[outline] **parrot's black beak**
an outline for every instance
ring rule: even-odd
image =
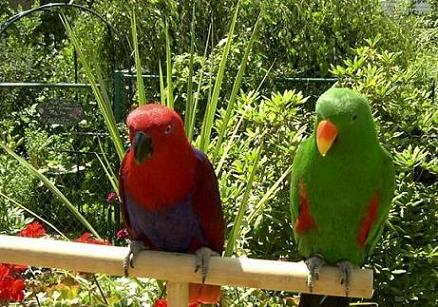
[[[151,158],[153,151],[152,140],[151,136],[143,132],[137,132],[134,137],[132,143],[132,148],[134,155],[134,157],[136,164],[140,165],[141,164],[146,160]]]

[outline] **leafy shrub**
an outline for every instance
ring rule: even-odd
[[[32,192],[36,183],[35,179],[24,169],[20,167],[15,160],[3,154],[0,154],[0,193],[1,193],[21,203],[30,204],[34,203]],[[14,234],[24,227],[29,221],[23,210],[17,207],[0,194],[0,233],[5,234]],[[10,140],[9,144],[12,145],[13,141]],[[0,140],[2,137],[0,134]]]
[[[303,114],[302,104],[306,101],[302,95],[293,91],[286,91],[282,93],[273,93],[270,97],[242,96],[241,103],[243,122],[237,138],[233,141],[237,144],[231,148],[228,164],[220,176],[226,178],[231,175],[246,174],[246,170],[241,168],[242,160],[245,156],[242,152],[249,152],[251,147],[253,147],[251,139],[257,140],[260,135],[263,148],[259,164],[260,170],[253,188],[242,234],[241,248],[243,249],[241,253],[256,258],[278,259],[282,256],[291,256],[288,251],[292,245],[292,230],[288,212],[289,195],[286,178],[289,173],[295,151],[306,130],[306,125],[300,125]],[[225,190],[234,189],[231,185],[221,185]],[[240,181],[244,183],[246,179],[237,177],[234,185]],[[268,199],[264,199],[270,189],[273,194]],[[231,203],[236,202],[236,198],[232,198]]]
[[[9,235],[17,233],[21,229],[32,220],[30,218],[26,218],[23,210],[18,208],[13,208],[15,207],[10,208],[3,200],[0,204],[0,234],[4,234]]]
[[[364,40],[374,37],[382,32],[385,47],[389,50],[404,50],[405,54],[411,54],[415,45],[410,39],[412,24],[402,20],[395,22],[383,13],[380,2],[376,0],[365,2],[360,0],[350,1],[348,7],[340,0],[304,2],[292,0],[260,1],[241,1],[241,11],[236,29],[236,52],[242,51],[240,37],[250,37],[246,34],[260,15],[261,22],[259,42],[254,56],[263,57],[263,65],[258,67],[266,70],[273,64],[273,76],[329,76],[330,64],[340,64],[343,58],[352,55],[353,49],[364,44]],[[138,21],[139,45],[143,67],[146,71],[158,74],[158,62],[165,59],[164,34],[164,25],[167,21],[173,54],[182,54],[190,50],[192,10],[195,6],[194,47],[195,54],[203,54],[207,39],[209,27],[212,23],[212,43],[208,49],[208,53],[214,52],[221,40],[226,34],[228,24],[237,1],[231,0],[214,2],[201,0],[191,1],[166,0],[162,1],[95,1],[92,8],[103,13],[122,35],[130,36],[130,26],[129,17],[134,9]],[[109,40],[104,30],[96,28],[94,22],[83,22],[89,16],[81,15],[77,23],[80,37],[93,35],[96,42],[90,49],[97,48],[107,55],[111,49],[105,42]],[[115,51],[117,56],[127,67],[126,56],[120,48]],[[228,69],[235,69],[239,61],[238,55],[236,65],[229,65]],[[254,73],[263,77],[264,73],[259,71]]]

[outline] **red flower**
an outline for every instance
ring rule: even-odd
[[[6,264],[10,269],[12,271],[15,273],[22,273],[28,269],[28,267],[27,265],[13,264]]]
[[[14,277],[12,272],[8,265],[0,264],[0,302],[6,303],[11,302],[22,302],[24,298],[24,279]]]
[[[93,244],[106,245],[111,245],[111,243],[110,242],[106,240],[93,238],[91,233],[87,232],[84,232],[79,238],[75,240],[77,242]]]
[[[167,307],[167,300],[165,299],[159,299],[154,302],[154,307]]]
[[[24,297],[24,280],[20,278],[13,279],[15,278],[9,277],[4,286],[4,290],[1,290],[0,299],[4,301],[21,302],[23,301]]]
[[[26,237],[35,238],[39,238],[45,235],[46,233],[46,231],[42,225],[37,221],[36,221],[27,225],[19,232],[19,236]]]
[[[123,228],[119,230],[116,235],[117,239],[120,240],[127,238],[129,235],[127,228]]]
[[[10,269],[8,265],[4,264],[0,264],[0,284],[4,278],[10,274]]]

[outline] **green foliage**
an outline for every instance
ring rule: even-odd
[[[100,12],[104,12],[106,16],[112,24],[117,25],[117,29],[122,33],[130,33],[130,12],[134,9],[137,17],[139,38],[139,49],[141,53],[143,67],[145,71],[158,73],[158,62],[166,58],[165,33],[165,23],[167,23],[170,44],[175,55],[190,51],[191,37],[186,34],[191,33],[191,22],[193,9],[195,5],[195,21],[194,27],[195,37],[195,52],[201,53],[206,41],[207,30],[212,21],[215,28],[214,44],[225,35],[228,30],[228,22],[231,18],[235,2],[231,0],[216,2],[202,0],[190,1],[180,1],[174,0],[156,1],[152,0],[142,1],[131,0],[127,1],[110,1],[99,0],[94,3],[93,8]],[[92,25],[84,23],[83,33],[93,33]],[[81,30],[78,36],[82,37]]]
[[[9,155],[15,159],[32,175],[36,177],[43,182],[46,187],[59,199],[64,206],[70,210],[72,214],[76,217],[81,224],[98,238],[101,238],[91,225],[77,209],[65,196],[43,173],[34,167],[27,161],[16,154],[6,145],[2,142],[0,142],[0,146],[2,150],[6,151]]]
[[[275,61],[274,70],[275,74],[314,76],[328,76],[330,64],[340,64],[343,58],[352,54],[352,48],[362,45],[364,40],[376,36],[379,32],[385,34],[385,45],[391,50],[398,50],[403,46],[405,53],[410,52],[412,44],[409,40],[410,25],[396,24],[383,14],[379,0],[365,2],[360,0],[350,1],[347,7],[344,1],[337,0],[308,2],[284,0],[265,0],[261,1],[249,0],[241,3],[242,8],[236,28],[236,36],[243,36],[253,27],[260,12],[260,36],[257,53],[264,55],[265,61],[264,65],[265,69]],[[157,1],[115,1],[109,2],[101,0],[94,3],[94,9],[105,12],[106,16],[117,28],[121,33],[130,33],[129,17],[133,8],[138,18],[138,31],[141,35],[139,42],[143,66],[146,71],[158,73],[158,62],[166,57],[164,25],[166,22],[173,54],[181,54],[190,50],[192,38],[187,33],[194,33],[193,49],[196,54],[201,54],[207,41],[209,24],[212,24],[212,46],[217,45],[227,32],[229,23],[232,18],[236,0],[218,1],[197,0],[188,2],[175,0]],[[93,23],[87,23],[79,33],[94,33]],[[196,23],[192,25],[193,7]],[[101,36],[103,32],[96,32],[95,37]],[[119,54],[123,51],[118,49]]]
[[[174,106],[174,102],[172,76],[172,70],[171,53],[170,40],[168,30],[168,24],[166,19],[165,26],[165,32],[166,60],[166,78],[167,84],[166,82],[167,87],[166,96],[166,104],[168,107],[173,108]]]
[[[99,107],[100,112],[105,122],[106,128],[110,135],[120,160],[122,159],[125,149],[117,127],[114,115],[111,107],[111,103],[109,94],[103,78],[102,72],[97,64],[97,61],[88,59],[85,57],[84,50],[68,22],[64,17],[63,23],[72,42],[79,55],[79,59],[83,66],[88,80],[91,86]],[[136,28],[134,22],[132,27]]]
[[[99,233],[108,232],[107,220],[93,212],[100,209],[103,216],[107,216],[106,194],[111,190],[110,185],[103,182],[104,176],[98,160],[89,159],[90,154],[94,156],[93,150],[98,138],[107,144],[107,136],[95,133],[103,127],[103,122],[96,112],[96,104],[93,100],[92,93],[86,90],[77,91],[69,89],[9,89],[1,88],[0,99],[2,110],[0,117],[0,134],[6,139],[9,146],[22,156],[27,158],[31,165],[42,172],[56,184],[79,209],[86,205],[90,210],[85,212],[94,225],[100,228]],[[65,30],[56,11],[40,13],[21,19],[3,33],[0,42],[0,82],[66,82],[74,80],[74,48],[66,39]],[[59,204],[58,200],[36,180],[28,180],[31,176],[23,174],[14,162],[7,162],[5,175],[0,181],[6,180],[4,192],[34,212],[43,215],[59,227],[61,225],[69,237],[76,237],[85,230],[72,219],[69,211]],[[80,105],[83,117],[77,125],[49,124],[37,111],[39,104],[54,105],[60,101]],[[101,62],[106,75],[110,75],[109,52],[93,52],[94,60]],[[102,46],[106,47],[105,35],[98,35],[94,38],[87,37],[81,39],[90,51],[94,49],[96,40],[102,40]],[[90,25],[95,33],[105,34],[108,29],[91,17]],[[14,14],[11,9],[6,8],[2,5],[0,9],[0,20],[3,21]],[[72,20],[83,18],[82,14],[73,13],[66,15]],[[79,64],[78,83],[83,81],[83,74]],[[12,181],[6,175],[9,171],[14,176]],[[3,159],[5,153],[2,149],[0,156]],[[115,154],[107,149],[111,157]]]
[[[22,167],[12,158],[2,153],[0,155],[0,193],[5,193],[7,192],[10,197],[21,202],[28,203],[32,203],[33,190],[35,183],[35,179]],[[10,201],[4,197],[0,196],[0,233],[5,234],[14,234],[24,227],[31,219],[27,218],[23,210],[12,205]],[[8,137],[8,143],[12,145],[16,143]],[[6,135],[0,135],[0,142],[2,142],[2,138]]]
[[[9,208],[3,200],[0,204],[0,234],[14,234],[18,232],[26,225],[31,222],[32,218],[26,218],[24,214],[24,210],[17,208]]]
[[[133,8],[131,19],[132,44],[134,49],[134,53],[136,72],[136,79],[137,83],[138,97],[139,105],[146,103],[146,98],[143,80],[143,69],[141,64],[141,60],[139,52],[138,41],[137,29],[136,14]]]
[[[117,278],[111,279],[106,276],[101,275],[83,274],[74,274],[67,272],[52,270],[40,270],[32,269],[32,274],[34,278],[28,288],[29,296],[26,300],[30,305],[49,306],[72,306],[76,305],[99,306],[142,306],[146,303],[152,304],[155,296],[161,296],[160,291],[151,280],[145,279],[134,280],[129,278]]]
[[[10,204],[11,205],[15,206],[12,210],[21,214],[25,211],[31,215],[32,216],[44,223],[55,231],[63,238],[68,240],[68,238],[58,229],[51,223],[46,220],[31,210],[27,208],[24,206],[0,191],[0,196],[7,200]],[[24,221],[26,225],[30,223],[30,220],[25,220],[27,221]],[[5,213],[5,217],[9,214]],[[12,233],[10,232],[6,232],[6,234]],[[20,225],[23,226],[25,225]]]
[[[8,191],[9,195],[14,198],[22,202],[31,202],[32,198],[32,189],[34,185],[34,179],[24,168],[19,166],[17,161],[7,156],[8,155],[0,154],[0,181],[1,191]]]
[[[222,82],[226,66],[227,60],[231,45],[235,26],[239,10],[239,7],[237,6],[234,13],[232,22],[231,23],[227,41],[223,50],[219,65],[214,86],[212,92],[212,96],[207,102],[206,110],[204,114],[204,119],[202,123],[202,128],[200,142],[199,146],[202,151],[206,151],[211,138],[211,133],[213,125],[213,121],[215,116],[218,103],[219,95],[222,88]]]

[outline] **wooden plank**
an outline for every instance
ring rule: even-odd
[[[0,263],[26,264],[39,267],[48,267],[123,276],[122,261],[129,250],[125,247],[107,246],[51,240],[6,236],[0,235]],[[206,284],[222,285],[310,293],[307,284],[308,269],[303,262],[296,263],[292,262],[239,258],[212,257],[209,267],[209,273],[206,280]],[[134,269],[130,270],[131,276],[146,277],[184,283],[201,283],[201,277],[200,272],[194,273],[195,259],[194,255],[151,251],[144,251],[137,257]],[[313,294],[344,296],[345,292],[339,281],[339,274],[337,268],[328,266],[321,269],[320,278],[316,283],[313,290]],[[373,271],[366,269],[353,269],[350,297],[356,297],[371,298],[373,291]]]
[[[186,307],[188,306],[189,298],[189,285],[188,283],[176,282],[169,281],[166,285],[167,291],[167,296],[168,306],[171,307]]]

